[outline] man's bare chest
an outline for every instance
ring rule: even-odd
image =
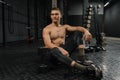
[[[50,37],[55,39],[56,38],[61,38],[65,37],[66,32],[64,28],[55,28],[51,30]]]

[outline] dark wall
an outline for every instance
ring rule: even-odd
[[[51,2],[50,2],[51,0],[4,0],[5,4],[4,5],[5,9],[4,13],[5,23],[4,29],[5,27],[5,37],[6,43],[13,42],[22,41],[26,41],[27,43],[28,33],[27,27],[30,27],[30,36],[32,36],[31,39],[34,38],[35,38],[35,33],[38,32],[38,37],[41,38],[41,31],[44,26],[48,23],[48,20],[47,20],[49,9],[47,8],[51,8]],[[2,20],[3,22],[2,17],[2,3],[0,3],[0,44],[4,43],[3,42],[3,33]],[[30,23],[28,26],[28,14],[27,10],[28,12],[27,3],[29,1],[29,19]],[[36,31],[36,28],[38,28],[38,31]],[[36,1],[36,6],[35,4]]]
[[[110,4],[106,7],[105,8],[105,18],[104,16],[105,19],[105,23],[104,27],[106,35],[106,36],[115,37],[120,37],[120,1],[118,0],[116,2],[115,1],[113,5],[112,3]]]
[[[82,25],[82,15],[69,15],[68,18],[68,24],[71,25],[77,26]]]
[[[68,23],[69,25],[73,25],[77,26],[78,25],[82,25],[82,21],[83,9],[83,1],[81,0],[75,0],[77,1],[70,0],[68,3]]]

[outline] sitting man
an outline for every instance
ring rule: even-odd
[[[84,33],[83,34],[83,36],[84,40],[89,41],[92,37],[89,31],[86,29],[80,26],[75,26],[77,27],[68,25],[65,24],[65,25],[60,24],[60,20],[62,17],[61,11],[57,8],[52,8],[51,13],[51,17],[50,15],[52,22],[52,23],[46,26],[43,30],[43,35],[42,33],[44,42],[46,48],[48,48],[52,51],[49,53],[60,61],[70,66],[71,67],[73,67],[80,70],[81,71],[88,73],[89,72],[97,77],[98,76],[99,76],[100,71],[94,67],[92,66],[87,66],[79,63],[74,60],[70,57],[70,53],[77,48],[79,49],[79,59],[83,64],[84,62],[89,63],[89,61],[87,61],[83,58],[85,54],[84,53],[84,47],[82,41],[83,43],[82,38],[82,34],[80,32]],[[66,32],[69,31],[70,31],[74,33],[73,37],[67,41],[65,40]]]

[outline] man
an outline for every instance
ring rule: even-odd
[[[51,16],[52,23],[46,26],[43,30],[43,37],[44,43],[46,48],[50,48],[51,50],[51,55],[58,59],[60,61],[70,66],[78,69],[85,72],[91,72],[89,73],[96,75],[94,76],[99,76],[99,70],[94,68],[94,66],[86,66],[82,64],[77,63],[76,61],[71,58],[70,57],[70,53],[76,48],[78,48],[79,52],[79,57],[78,59],[82,61],[84,64],[85,60],[83,58],[82,60],[80,59],[84,57],[85,53],[84,55],[84,46],[82,42],[82,39],[81,38],[85,39],[83,40],[89,41],[92,37],[89,31],[86,29],[80,26],[77,26],[63,25],[60,24],[60,20],[62,17],[62,15],[59,9],[57,8],[52,8],[50,18]],[[67,31],[71,31],[71,32],[75,31],[73,36],[70,40],[69,38],[70,41],[67,41],[65,40],[66,32]],[[78,32],[82,32],[84,34],[83,37],[81,37],[82,35]]]

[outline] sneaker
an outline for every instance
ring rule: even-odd
[[[79,61],[78,59],[77,62],[86,66],[90,66],[89,65],[93,64],[93,61],[89,60]]]
[[[94,61],[89,60],[86,55],[82,56],[79,56],[78,60],[77,61],[77,62],[86,66],[88,66],[94,63],[92,62]]]
[[[94,76],[97,80],[101,80],[102,76],[103,77],[101,68],[98,66],[93,65],[95,64],[91,64],[91,65],[87,67],[86,73],[90,74],[88,75]]]

